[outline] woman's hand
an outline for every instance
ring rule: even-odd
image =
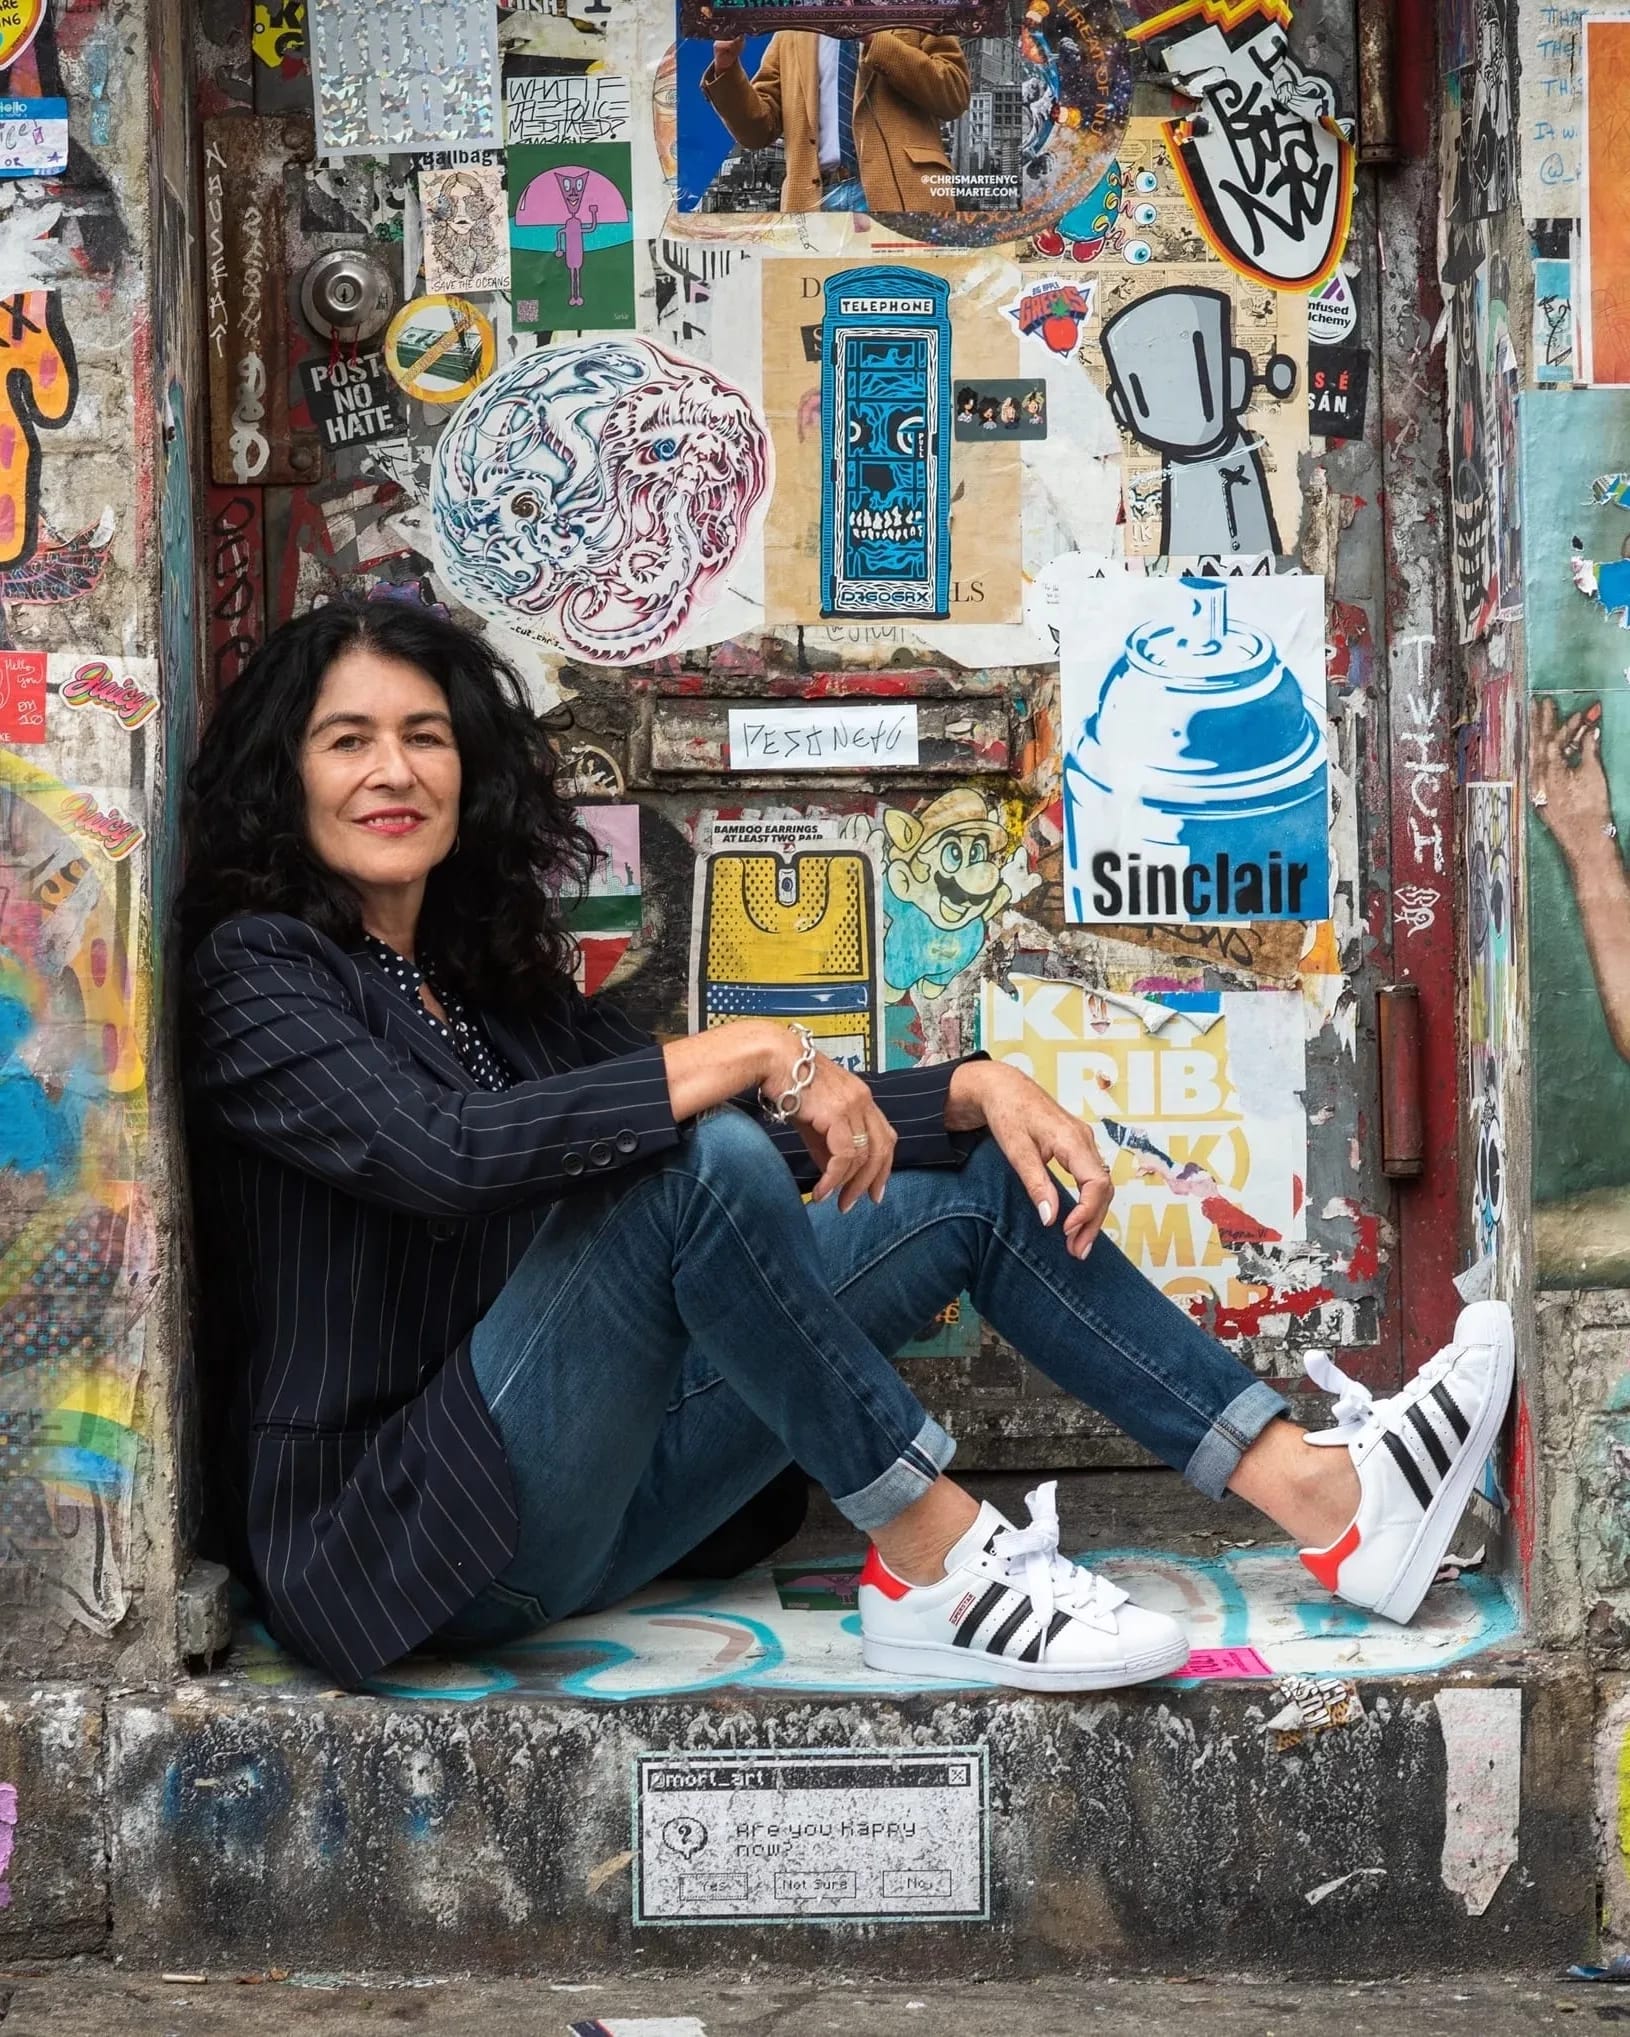
[[[790,1120],[822,1174],[810,1198],[819,1203],[837,1192],[840,1212],[849,1212],[864,1194],[881,1203],[894,1156],[898,1137],[875,1102],[867,1085],[828,1057],[817,1053],[813,1078],[801,1097],[796,1115]],[[784,1052],[763,1085],[765,1095],[773,1099],[787,1088],[800,1048],[796,1037],[787,1032]]]
[[[1601,757],[1601,711],[1599,703],[1562,718],[1555,698],[1544,695],[1531,705],[1529,777],[1531,802],[1568,861],[1574,864],[1613,839],[1610,792]]]
[[[1065,1216],[1063,1229],[1067,1250],[1078,1259],[1086,1257],[1100,1229],[1112,1196],[1111,1180],[1090,1129],[1055,1102],[1033,1079],[1015,1067],[993,1061],[963,1063],[953,1074],[948,1100],[947,1125],[952,1131],[988,1127],[1024,1185],[1043,1225],[1052,1225],[1063,1193],[1048,1171],[1050,1162],[1060,1164],[1077,1182],[1078,1200]]]

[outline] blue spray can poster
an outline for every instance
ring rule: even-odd
[[[1320,576],[1287,574],[1223,579],[1128,577],[1083,581],[1059,612],[1063,736],[1066,918],[1073,923],[1236,923],[1269,919],[1316,920],[1330,915],[1329,782],[1324,669],[1324,587]]]

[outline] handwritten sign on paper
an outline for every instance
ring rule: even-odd
[[[0,179],[55,174],[66,168],[68,147],[68,105],[65,98],[0,98]]]
[[[851,705],[810,708],[767,706],[729,710],[730,767],[733,771],[867,769],[917,765],[919,760],[917,708],[914,704],[858,702]]]
[[[1534,8],[1521,10],[1520,45],[1519,132],[1524,218],[1571,218],[1578,214],[1582,198],[1580,149],[1584,112],[1583,27],[1586,9],[1578,0],[1540,0]]]

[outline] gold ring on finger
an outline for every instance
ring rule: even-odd
[[[868,1134],[861,1132],[853,1135],[852,1140],[853,1147],[857,1150],[863,1150],[869,1147],[870,1139]]]

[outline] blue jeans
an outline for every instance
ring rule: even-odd
[[[1059,1226],[1044,1228],[995,1140],[980,1138],[963,1168],[896,1173],[881,1204],[805,1206],[783,1158],[751,1116],[729,1107],[700,1118],[665,1163],[627,1183],[558,1202],[471,1340],[474,1373],[506,1445],[522,1524],[511,1566],[438,1634],[443,1642],[492,1644],[549,1621],[616,1602],[676,1563],[793,1460],[818,1481],[857,1528],[875,1531],[921,1495],[951,1458],[955,1445],[902,1382],[888,1358],[964,1289],[981,1315],[1065,1391],[1095,1407],[1206,1493],[1219,1497],[1245,1449],[1286,1404],[1148,1282],[1104,1236],[1083,1262],[1069,1257]]]

